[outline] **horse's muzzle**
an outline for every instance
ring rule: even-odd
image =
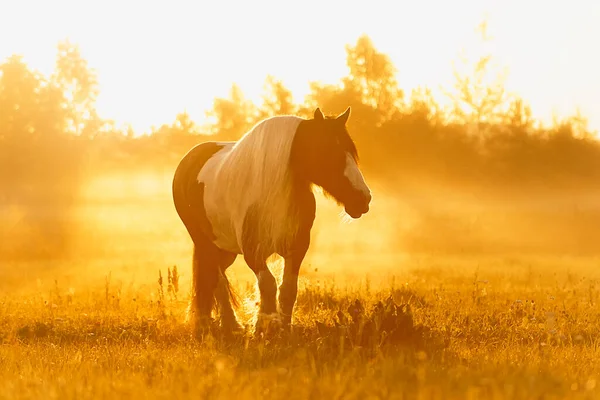
[[[354,219],[357,219],[368,212],[370,208],[370,203],[372,199],[372,195],[370,193],[366,194],[361,193],[360,198],[350,204],[345,205],[345,210],[348,215]]]

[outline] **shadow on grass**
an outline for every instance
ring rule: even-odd
[[[319,318],[309,315],[303,315],[304,320],[312,318],[313,322],[295,324],[290,331],[279,330],[266,335],[247,332],[234,336],[217,329],[199,341],[195,336],[191,326],[168,316],[156,318],[86,315],[34,321],[15,328],[12,333],[0,338],[0,342],[10,343],[51,345],[56,346],[101,346],[173,348],[179,346],[215,352],[237,360],[236,364],[250,368],[271,366],[278,362],[299,358],[317,360],[320,365],[351,358],[365,361],[382,356],[399,355],[405,358],[418,358],[426,354],[429,358],[446,353],[447,345],[442,338],[437,336],[427,327],[414,323],[411,305],[407,302],[395,302],[393,292],[386,300],[370,301],[358,297],[347,296],[332,303],[326,318]]]

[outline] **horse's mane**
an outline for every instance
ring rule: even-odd
[[[292,145],[298,125],[304,119],[294,116],[277,116],[259,122],[241,138],[223,160],[217,173],[217,183],[222,186],[221,190],[224,208],[230,212],[238,243],[242,247],[242,231],[245,214],[252,205],[252,212],[256,212],[258,226],[254,227],[260,249],[252,249],[260,256],[267,257],[274,253],[279,246],[286,246],[286,241],[291,240],[297,228],[297,220],[294,215],[289,215],[293,192],[293,182],[289,163]]]

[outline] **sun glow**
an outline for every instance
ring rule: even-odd
[[[452,63],[461,48],[474,50],[474,27],[486,16],[494,41],[489,45],[496,61],[511,70],[505,86],[530,102],[535,115],[549,122],[553,113],[561,116],[572,115],[578,106],[594,130],[600,127],[597,111],[600,106],[600,59],[594,56],[593,42],[600,34],[596,21],[600,18],[600,4],[591,0],[582,0],[552,4],[544,3],[542,17],[536,0],[526,4],[515,0],[501,2],[465,0],[449,3],[440,1],[398,2],[378,0],[365,7],[354,2],[305,0],[300,6],[266,0],[248,3],[236,1],[208,2],[177,1],[158,3],[59,0],[54,2],[28,1],[6,3],[0,21],[0,38],[0,59],[15,53],[22,54],[31,66],[45,73],[52,72],[57,42],[66,38],[79,45],[83,55],[98,72],[101,88],[97,109],[103,117],[114,119],[118,125],[130,122],[138,134],[160,124],[173,121],[177,113],[187,110],[194,119],[202,123],[214,97],[226,96],[232,83],[238,83],[248,98],[259,102],[266,74],[271,74],[282,80],[300,102],[308,92],[310,79],[333,83],[346,73],[344,45],[352,42],[363,33],[369,35],[379,50],[389,55],[398,69],[400,86],[408,93],[417,86],[450,87],[452,83]]]

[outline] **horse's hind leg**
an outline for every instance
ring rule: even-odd
[[[209,328],[211,320],[211,314],[214,306],[215,290],[217,288],[219,277],[219,255],[219,249],[205,238],[196,239],[193,254],[193,284],[192,305],[195,316],[196,332],[200,334]]]

